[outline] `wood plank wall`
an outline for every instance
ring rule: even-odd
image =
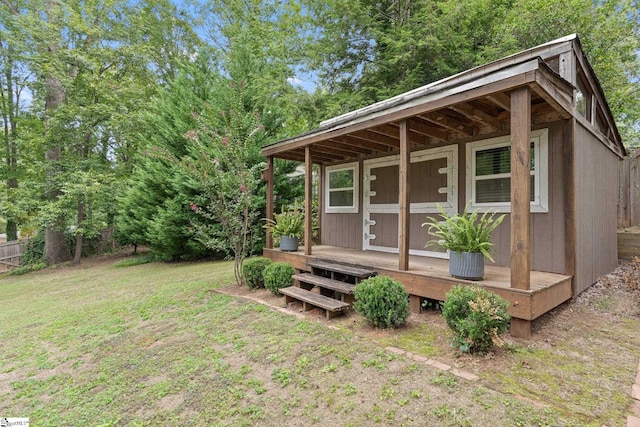
[[[621,160],[618,164],[618,174],[619,178],[618,187],[618,200],[617,204],[618,220],[617,224],[618,228],[622,228],[640,226],[640,149]]]
[[[579,122],[576,126],[575,142],[576,202],[576,259],[575,290],[577,295],[593,284],[599,276],[611,272],[617,265],[617,237],[616,233],[617,211],[617,193],[611,190],[617,188],[618,176],[618,157],[602,144],[586,129]]]
[[[20,264],[20,258],[22,253],[24,249],[23,241],[10,241],[5,243],[0,244],[0,272],[6,271],[11,267],[18,267]]]
[[[564,122],[555,122],[542,128],[549,128],[548,142],[549,146],[548,166],[549,170],[549,213],[530,213],[531,229],[531,266],[533,270],[565,274],[565,240],[564,207],[564,187],[562,158],[564,135]],[[492,239],[494,246],[493,257],[497,266],[509,266],[511,254],[510,249],[510,217],[508,213],[502,224],[493,232]],[[460,173],[459,210],[463,209],[466,198],[464,173]],[[464,172],[464,144],[459,150],[461,154],[459,168],[460,172]],[[539,125],[533,129],[540,129]]]

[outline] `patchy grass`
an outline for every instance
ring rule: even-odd
[[[80,267],[49,269],[27,275],[0,279],[4,307],[0,312],[0,415],[29,417],[35,426],[129,425],[138,426],[165,424],[227,426],[278,425],[537,426],[622,425],[628,409],[628,390],[635,376],[639,323],[636,319],[623,319],[612,324],[598,324],[599,318],[590,317],[578,328],[566,323],[574,313],[561,312],[556,320],[568,330],[552,342],[512,342],[509,349],[481,359],[456,354],[448,346],[445,330],[436,317],[417,320],[402,330],[380,334],[360,328],[356,317],[346,319],[357,326],[334,329],[312,319],[302,320],[258,304],[218,293],[214,290],[233,281],[232,264],[223,262],[173,264],[153,263],[122,268],[114,268],[115,258],[89,261]],[[482,380],[475,384],[382,350],[389,344],[477,372]],[[552,317],[539,334],[547,340],[548,332],[557,327]],[[618,363],[625,353],[629,363]]]

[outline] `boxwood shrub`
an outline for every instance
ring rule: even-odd
[[[263,272],[264,286],[268,289],[275,295],[280,295],[279,290],[285,287],[291,286],[292,282],[292,277],[295,271],[291,264],[284,262],[274,262],[266,267]]]
[[[507,313],[510,303],[494,293],[478,286],[466,286],[458,285],[446,294],[446,300],[442,306],[443,317],[454,334],[453,345],[464,352],[485,354],[494,344],[502,344],[500,336],[506,331],[509,325],[510,317]]]
[[[386,276],[376,276],[367,279],[359,283],[354,290],[355,302],[353,306],[356,311],[370,321],[375,327],[386,328],[395,328],[404,325],[409,315],[409,308],[408,295],[405,289],[398,281]]]
[[[260,288],[264,287],[264,280],[263,275],[264,269],[273,262],[267,258],[257,257],[255,258],[251,258],[244,261],[243,264],[242,270],[245,282],[250,288]]]

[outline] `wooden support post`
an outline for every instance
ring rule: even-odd
[[[311,146],[307,145],[305,148],[305,213],[304,236],[304,247],[305,255],[311,255],[312,251],[312,199],[313,195],[312,186],[313,166],[311,152]]]
[[[422,298],[420,296],[414,295],[410,295],[410,312],[413,313],[419,314],[421,311],[421,302]]]
[[[267,168],[264,177],[267,183],[266,196],[266,218],[269,220],[273,220],[274,214],[274,161],[273,156],[267,156]],[[273,248],[273,239],[272,232],[267,227],[266,234],[266,246],[269,250]]]
[[[325,190],[324,185],[324,170],[321,164],[318,167],[318,197],[317,201],[318,211],[318,238],[316,244],[321,245],[322,243],[322,217],[324,206],[324,194]],[[358,179],[355,176],[354,179]]]
[[[399,122],[400,138],[400,152],[399,175],[399,243],[399,270],[408,270],[409,266],[409,229],[410,213],[409,184],[410,162],[410,156],[408,132],[408,127],[406,119]]]
[[[511,259],[510,270],[511,288],[530,290],[530,254],[531,250],[530,233],[530,145],[531,123],[531,95],[528,87],[523,87],[511,91]]]
[[[531,334],[531,321],[523,319],[512,318],[510,326],[510,336],[518,338],[526,338],[524,339],[530,338]]]

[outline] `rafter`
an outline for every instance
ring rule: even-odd
[[[430,137],[442,142],[447,142],[449,138],[448,132],[440,127],[437,128],[432,125],[427,125],[424,121],[414,118],[409,120],[408,125],[410,131],[426,136]]]
[[[379,143],[368,138],[360,135],[352,134],[348,134],[333,138],[330,140],[357,147],[364,147],[372,150],[376,152],[386,152],[394,146],[390,144],[385,144]]]
[[[473,130],[468,126],[464,124],[459,121],[454,119],[439,112],[434,112],[432,113],[425,113],[417,116],[427,121],[441,126],[456,132],[458,132],[466,136],[473,136]]]
[[[398,150],[399,146],[399,127],[398,123],[391,123],[386,125],[376,127],[371,129],[371,131],[386,139],[393,138],[393,148]],[[408,141],[413,147],[425,145],[430,141],[426,141],[424,135],[417,133],[408,132]]]
[[[350,151],[345,151],[334,148],[327,147],[316,143],[313,147],[314,152],[314,156],[320,154],[320,155],[325,154],[337,160],[344,160],[357,157],[358,153]]]
[[[501,130],[503,126],[501,122],[495,117],[483,111],[478,109],[467,103],[462,102],[449,107],[451,110],[456,112],[473,121],[478,122],[482,124],[487,125],[496,130]]]
[[[349,144],[341,141],[333,140],[328,140],[321,142],[317,143],[316,145],[333,149],[339,152],[348,152],[354,154],[358,154],[369,155],[374,153],[378,150],[373,149],[364,147],[360,145]]]
[[[399,139],[377,133],[370,130],[366,130],[362,131],[356,132],[348,134],[353,137],[368,141],[371,141],[382,145],[389,146],[396,148],[399,146]]]
[[[485,97],[487,99],[499,107],[503,109],[508,112],[511,112],[511,101],[510,96],[503,93],[494,93]]]

